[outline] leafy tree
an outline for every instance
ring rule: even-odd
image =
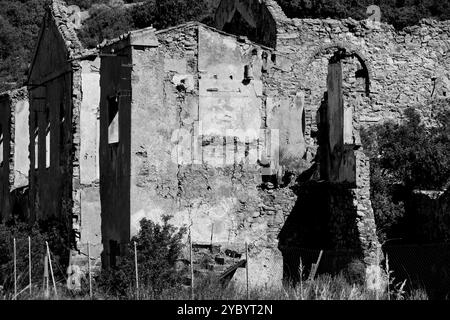
[[[441,190],[450,187],[450,112],[448,101],[434,102],[432,110],[442,110],[437,113],[432,127],[425,126],[421,119],[420,115],[415,109],[411,108],[405,111],[406,120],[400,124],[387,122],[362,131],[363,144],[370,159],[371,167],[371,182],[372,202],[378,227],[383,231],[383,238],[400,221],[404,214],[404,208],[403,203],[412,189]]]
[[[182,239],[186,232],[186,228],[177,229],[169,223],[171,216],[164,216],[162,225],[156,224],[149,220],[145,219],[141,220],[139,233],[131,239],[131,243],[128,245],[126,253],[122,256],[117,266],[107,270],[103,270],[98,280],[99,287],[111,294],[125,298],[132,289],[135,284],[135,273],[134,246],[133,241],[137,244],[139,275],[139,282],[141,286],[156,294],[160,294],[163,290],[175,287],[181,283],[181,276],[175,269],[175,263],[181,255],[182,247]]]
[[[129,10],[128,10],[123,7],[114,8],[104,5],[96,5],[89,10],[90,16],[84,23],[83,27],[78,34],[80,39],[86,47],[94,47],[105,39],[112,39],[128,31],[135,29]]]
[[[145,1],[135,0],[67,0],[67,5],[76,4],[83,10],[89,10],[92,16],[84,22],[84,26],[79,32],[82,42],[88,47],[93,47],[105,39],[115,37],[130,30],[147,27],[151,25],[158,29],[169,27],[193,20],[200,21],[209,24],[213,24],[214,18],[214,12],[220,0],[149,0]],[[0,0],[0,92],[20,86],[25,82],[28,65],[31,60],[45,8],[50,0]],[[450,6],[448,1],[434,0],[287,0],[277,0],[289,17],[301,18],[341,18],[352,17],[358,20],[367,18],[366,8],[371,4],[379,5],[381,9],[381,21],[390,23],[398,28],[417,24],[421,18],[432,17],[439,20],[445,20],[450,19]],[[114,5],[122,3],[126,4],[144,2],[143,6],[128,7]]]

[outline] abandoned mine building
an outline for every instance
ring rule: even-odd
[[[26,197],[28,184],[28,173],[29,169],[28,146],[29,142],[28,131],[28,121],[29,115],[28,94],[26,88],[10,91],[0,94],[0,223],[7,221],[14,215],[26,219],[28,216],[28,202]]]
[[[29,129],[30,138],[29,149],[30,166],[29,171],[29,192],[30,216],[33,221],[52,218],[61,218],[70,225],[73,232],[71,246],[78,251],[86,253],[86,243],[91,243],[92,255],[99,257],[101,253],[101,236],[98,149],[98,109],[100,92],[99,87],[99,60],[96,50],[84,50],[68,17],[68,10],[62,1],[54,0],[46,11],[29,71],[28,87],[30,106]]]
[[[370,165],[360,138],[361,129],[388,120],[402,122],[407,107],[418,106],[426,124],[434,113],[429,100],[449,98],[450,23],[426,20],[400,31],[387,24],[349,19],[289,19],[275,0],[222,0],[217,8],[214,27],[192,22],[157,31],[152,27],[128,32],[115,39],[106,40],[94,49],[85,49],[78,38],[63,0],[53,0],[46,13],[29,72],[28,84],[29,114],[25,91],[0,95],[2,152],[0,160],[1,215],[4,220],[12,212],[9,192],[29,183],[28,217],[34,220],[58,216],[70,222],[73,233],[72,263],[79,263],[88,243],[92,246],[91,254],[107,268],[115,264],[144,217],[159,223],[164,215],[171,215],[173,225],[187,227],[195,250],[215,245],[220,249],[212,254],[209,269],[223,271],[214,256],[226,251],[245,256],[247,243],[251,286],[280,285],[283,279],[296,278],[301,255],[304,264],[312,265],[321,249],[344,253],[322,259],[321,271],[337,272],[356,259],[363,261],[367,283],[374,288],[379,285],[381,253],[370,195]],[[236,282],[244,282],[243,268],[233,270]],[[16,134],[26,127],[30,137]]]

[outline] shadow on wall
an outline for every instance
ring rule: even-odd
[[[350,267],[362,261],[363,257],[356,224],[357,215],[356,208],[352,209],[352,204],[347,202],[352,201],[351,189],[334,186],[324,181],[304,181],[294,190],[298,197],[297,201],[292,211],[289,215],[279,235],[279,248],[283,255],[283,276],[286,281],[295,283],[299,282],[299,275],[300,259],[303,266],[303,275],[308,277],[312,264],[317,262],[321,250],[324,250],[317,272],[322,273],[337,274],[344,270],[347,274]],[[317,168],[315,164],[309,171],[299,178],[299,180],[309,178],[304,175],[311,175]],[[360,267],[364,270],[363,262]],[[338,198],[340,203],[335,203]]]
[[[14,189],[10,194],[11,208],[12,217],[19,219],[21,221],[30,221],[30,215],[28,203],[29,203],[28,196],[29,198],[29,187],[27,186]]]
[[[450,243],[434,244],[412,244],[408,245],[396,244],[391,243],[382,249],[387,254],[389,261],[389,267],[393,272],[393,277],[399,281],[407,280],[407,288],[414,289],[424,289],[430,299],[450,299]]]

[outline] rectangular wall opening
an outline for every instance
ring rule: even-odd
[[[38,169],[39,167],[39,131],[38,116],[38,112],[35,111],[34,114],[34,165],[35,169]]]
[[[110,97],[108,100],[108,125],[109,123],[108,130],[108,143],[111,144],[115,144],[119,142],[119,110],[118,97],[116,96],[114,97]]]
[[[4,140],[3,131],[3,127],[0,123],[0,167],[3,167],[4,157],[4,147],[3,138]]]
[[[51,138],[51,132],[50,127],[51,129],[50,116],[50,111],[48,107],[46,110],[46,128],[45,135],[46,133],[45,150],[46,168],[50,168],[51,156],[51,146],[50,142]]]

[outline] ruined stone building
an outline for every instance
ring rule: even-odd
[[[41,29],[29,71],[28,86],[30,105],[29,130],[30,137],[29,150],[30,165],[29,172],[29,198],[31,219],[61,218],[68,223],[73,231],[73,248],[86,253],[86,242],[91,242],[93,255],[98,256],[101,252],[98,146],[99,59],[95,50],[85,50],[78,38],[68,18],[67,9],[62,1],[54,0],[47,10]]]
[[[422,20],[420,25],[397,31],[392,26],[348,19],[289,19],[274,0],[222,0],[216,12],[214,28],[195,21],[164,30],[149,28],[129,32],[115,39],[105,41],[95,50],[85,50],[78,39],[62,1],[54,0],[44,19],[28,79],[29,107],[29,198],[31,219],[45,219],[56,215],[72,221],[75,252],[85,253],[87,241],[91,243],[94,257],[102,254],[103,267],[114,265],[132,236],[136,234],[142,217],[159,223],[164,215],[172,215],[174,225],[188,227],[194,245],[220,245],[222,249],[244,254],[246,242],[249,246],[250,283],[254,286],[280,284],[283,278],[295,277],[300,257],[305,258],[305,248],[318,252],[323,249],[339,253],[320,264],[324,271],[338,271],[356,259],[363,261],[368,281],[379,272],[381,255],[370,197],[370,166],[359,137],[360,129],[390,119],[401,122],[406,107],[419,106],[426,123],[434,112],[428,102],[433,99],[446,99],[450,88],[448,55],[450,23]],[[10,135],[2,121],[4,157],[11,154],[5,143]],[[7,112],[11,100],[2,96],[0,112]],[[11,177],[5,166],[1,174]],[[243,276],[238,270],[235,277],[239,281]]]
[[[28,135],[28,126],[29,108],[26,88],[22,88],[0,94],[0,223],[9,220],[13,214],[26,218],[28,213],[27,208],[26,189],[28,185],[28,172],[29,168],[28,149],[29,138]]]
[[[113,263],[121,248],[137,230],[139,221],[145,217],[159,222],[163,214],[173,215],[176,226],[190,225],[193,242],[207,244],[213,239],[215,244],[224,243],[224,248],[239,245],[241,251],[247,238],[257,246],[259,253],[252,258],[254,270],[263,268],[264,260],[281,264],[281,259],[273,258],[276,235],[267,226],[268,219],[259,216],[259,199],[257,186],[263,182],[257,161],[259,152],[268,151],[267,156],[276,159],[276,154],[266,146],[274,139],[263,118],[263,74],[272,67],[272,49],[223,33],[199,23],[189,23],[158,32],[151,28],[135,31],[101,45],[100,159],[102,212],[102,237],[107,261]],[[292,144],[297,144],[301,137],[301,117],[292,112],[292,117],[297,117],[300,126],[295,126],[287,133]],[[268,281],[268,276],[282,278],[280,266],[277,274],[254,273],[255,281]]]
[[[276,50],[274,80],[274,90],[266,90],[265,110],[283,108],[283,99],[300,99],[304,112],[304,144],[301,148],[283,147],[284,137],[280,138],[280,163],[287,171],[296,171],[299,177],[296,193],[297,198],[294,209],[285,215],[287,219],[279,236],[279,247],[284,253],[285,260],[298,258],[288,247],[362,249],[366,265],[376,264],[379,245],[376,239],[375,226],[370,200],[369,163],[364,155],[359,136],[360,129],[385,120],[402,121],[404,109],[413,106],[418,107],[426,124],[437,110],[430,109],[432,99],[448,99],[449,79],[448,69],[450,61],[448,57],[450,23],[423,19],[420,24],[399,31],[388,25],[366,21],[322,19],[288,19],[274,0],[255,1],[222,0],[216,14],[216,24],[217,28],[266,44]],[[283,127],[290,124],[283,120]],[[330,264],[331,269],[337,265]]]
[[[291,248],[331,249],[350,253],[328,262],[329,270],[335,270],[357,258],[364,261],[368,277],[379,272],[380,250],[370,198],[369,164],[359,138],[360,128],[389,119],[401,121],[403,110],[410,106],[419,106],[425,121],[434,112],[428,108],[430,99],[446,99],[448,88],[448,22],[422,21],[421,25],[397,31],[392,26],[352,20],[288,19],[275,1],[222,0],[216,14],[216,29],[195,22],[164,30],[145,29],[131,32],[101,45],[100,157],[103,242],[108,263],[113,263],[122,246],[137,229],[139,220],[144,217],[157,220],[164,214],[172,214],[178,226],[189,225],[195,243],[215,242],[241,250],[245,241],[250,244],[252,284],[276,283],[284,274],[295,273],[300,254]]]

